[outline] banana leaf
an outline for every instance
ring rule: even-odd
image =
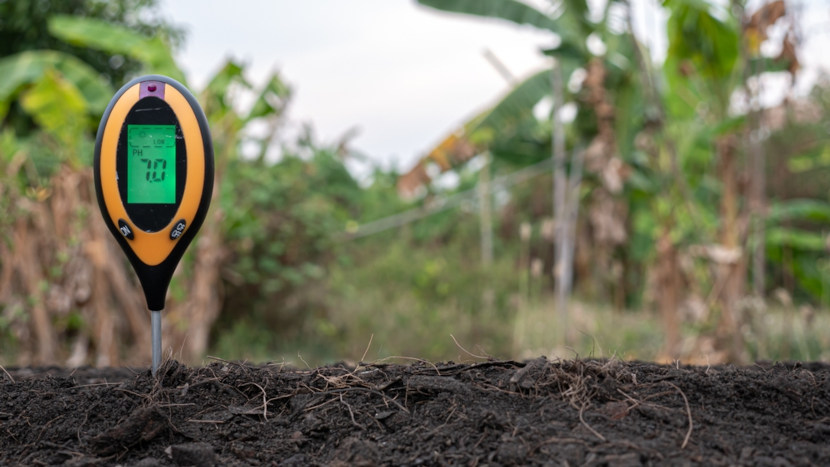
[[[584,57],[588,55],[585,40],[590,32],[591,26],[587,24],[588,5],[584,0],[575,0],[560,3],[558,9],[549,15],[525,3],[515,0],[418,0],[419,4],[443,11],[504,20],[520,25],[528,25],[552,32],[561,39],[560,46],[570,51],[577,50],[580,55]]]
[[[112,94],[113,90],[104,78],[92,68],[74,56],[61,52],[45,50],[36,50],[23,52],[0,59],[0,118],[4,117],[12,100],[24,87],[37,82],[50,70],[55,70],[78,90],[83,97],[89,112],[99,114],[104,110]]]
[[[824,223],[830,223],[830,203],[814,199],[795,199],[787,201],[779,202],[772,205],[770,211],[767,215],[766,220],[768,224],[774,224],[788,221],[805,220]]]
[[[85,128],[86,103],[80,91],[70,82],[53,70],[47,70],[41,79],[22,93],[20,101],[23,108],[40,126],[54,136],[60,144],[60,148],[77,148],[80,140],[83,136]]]
[[[289,86],[286,85],[278,73],[274,72],[260,91],[246,119],[251,120],[275,114],[281,114],[291,92]]]
[[[55,36],[73,45],[95,49],[114,54],[124,54],[145,64],[148,72],[153,73],[164,74],[185,84],[184,74],[176,64],[169,47],[160,37],[147,37],[122,26],[118,26],[101,20],[63,15],[56,15],[50,19],[48,27],[50,32]]]
[[[418,0],[419,4],[439,10],[489,18],[496,18],[506,20],[521,25],[529,25],[552,31],[556,30],[557,24],[554,19],[529,5],[515,0]]]
[[[826,251],[827,245],[827,237],[821,234],[800,229],[785,227],[768,227],[766,234],[766,239],[767,247],[785,247],[803,251],[820,252]]]

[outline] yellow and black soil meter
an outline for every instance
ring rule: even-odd
[[[152,319],[153,347],[153,374],[157,370],[161,352],[160,321],[168,287],[176,266],[204,220],[211,200],[214,176],[213,147],[206,118],[196,99],[183,85],[168,77],[157,75],[148,75],[131,80],[117,92],[106,109],[99,126],[94,153],[94,181],[98,202],[105,222],[130,261],[141,283]]]

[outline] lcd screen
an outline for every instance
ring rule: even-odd
[[[172,204],[176,202],[176,125],[155,125],[127,124],[127,203],[136,204]]]

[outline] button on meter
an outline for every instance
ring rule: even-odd
[[[104,221],[131,263],[141,283],[152,319],[153,345],[153,374],[157,370],[161,354],[160,321],[167,290],[175,268],[203,222],[211,200],[214,177],[213,149],[207,120],[196,99],[183,85],[166,76],[148,75],[131,80],[117,92],[107,107],[100,123],[96,139],[94,161],[94,180],[97,197]]]

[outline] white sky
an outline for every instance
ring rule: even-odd
[[[192,86],[199,90],[229,56],[246,63],[248,78],[260,85],[271,70],[278,70],[295,92],[287,114],[295,129],[300,123],[309,122],[322,142],[334,142],[354,127],[360,130],[350,146],[387,166],[408,169],[414,161],[458,125],[499,98],[510,86],[484,57],[484,51],[490,49],[516,77],[526,76],[549,63],[539,50],[554,41],[549,34],[529,27],[518,27],[509,23],[448,14],[421,7],[409,0],[164,0],[161,7],[165,15],[188,31],[186,42],[178,57]],[[799,0],[803,13],[805,51],[802,60],[814,78],[818,66],[830,68],[830,55],[826,52],[830,43],[830,4],[825,0]],[[665,24],[665,16],[653,0],[635,0],[634,23],[638,34],[661,55],[666,46],[661,24]]]

